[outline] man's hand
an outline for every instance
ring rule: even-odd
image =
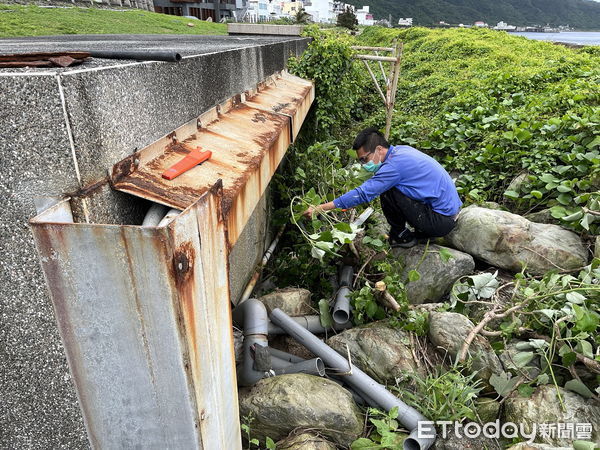
[[[317,212],[317,208],[310,206],[303,214],[303,216],[309,219],[312,219],[314,214]]]
[[[310,206],[303,214],[306,218],[311,219],[313,218],[315,214],[317,214],[334,209],[335,207],[334,203],[333,202],[330,202],[316,206]]]

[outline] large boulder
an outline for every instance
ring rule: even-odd
[[[499,401],[491,398],[482,397],[475,400],[476,410],[478,417],[482,424],[490,422],[494,422],[498,417],[500,410],[500,406],[501,406]]]
[[[277,450],[336,450],[337,446],[333,443],[322,437],[311,432],[305,431],[301,431],[297,433],[294,433],[283,440],[277,442],[276,446]]]
[[[290,316],[299,316],[313,314],[317,314],[316,310],[312,307],[311,300],[311,293],[307,289],[290,287],[276,290],[266,295],[259,297],[258,300],[264,303],[269,315],[273,309],[278,308]]]
[[[453,427],[449,426],[447,430],[447,435],[445,438],[440,435],[439,434],[431,450],[499,450],[503,449],[495,439],[487,438],[483,434],[474,438],[468,438],[460,430],[458,436],[456,435]]]
[[[528,220],[521,216],[503,211],[493,210],[472,205],[461,211],[455,229],[445,238],[450,245],[494,266],[514,271],[521,271],[522,264],[526,264],[528,272],[535,274],[542,274],[549,270],[558,268],[568,270],[584,266],[587,262],[587,252],[579,236],[556,225],[535,223]]]
[[[539,386],[530,398],[520,397],[515,393],[505,400],[504,415],[504,422],[511,422],[517,424],[523,424],[529,434],[535,425],[538,431],[535,441],[556,446],[564,446],[569,447],[578,437],[576,429],[572,434],[572,438],[565,437],[564,433],[557,433],[557,423],[582,425],[591,423],[590,438],[585,438],[580,434],[579,439],[600,443],[600,404],[594,400],[587,400],[575,393],[558,387],[565,408],[564,411],[557,394],[557,389],[554,384]],[[555,430],[551,433],[540,433],[540,424],[553,424]]]
[[[428,245],[420,244],[408,249],[396,248],[392,250],[393,255],[403,261],[403,271],[401,275],[404,279],[408,279],[408,273],[412,270],[418,270],[420,277],[417,281],[408,282],[406,286],[407,297],[410,303],[417,304],[435,302],[447,294],[458,279],[473,272],[475,264],[472,256],[463,252],[433,244]],[[426,247],[428,251],[424,254]]]
[[[411,349],[410,337],[408,333],[393,327],[386,321],[379,321],[363,326],[350,329],[330,338],[326,343],[346,358],[350,351],[352,363],[379,382],[384,384],[393,383],[396,377],[402,377],[407,372],[421,373],[414,359]]]
[[[429,316],[429,339],[436,347],[440,352],[448,353],[454,362],[466,339],[474,325],[467,317],[459,313],[445,312],[431,312]],[[485,337],[477,335],[469,346],[468,356],[472,358],[472,370],[477,373],[477,378],[487,383],[492,374],[500,374],[503,370],[502,364],[489,343]]]
[[[289,374],[263,379],[250,388],[244,388],[239,390],[240,417],[253,417],[250,427],[253,436],[262,441],[267,436],[276,441],[285,437],[293,430],[300,427],[312,429],[343,446],[348,446],[363,432],[363,417],[350,392],[329,379],[303,374]]]

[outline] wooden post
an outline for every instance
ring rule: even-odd
[[[401,59],[403,51],[403,43],[396,43],[395,48],[394,56],[396,60],[392,67],[389,79],[387,94],[386,111],[386,126],[384,136],[388,140],[391,128],[391,124],[395,102],[397,88],[399,76]]]
[[[393,47],[379,47],[353,46],[352,48],[356,50],[363,50],[375,52],[375,55],[358,54],[353,57],[363,61],[369,74],[374,82],[378,92],[382,98],[386,111],[386,124],[384,136],[387,140],[390,134],[391,124],[394,108],[398,83],[401,61],[403,50],[403,43],[395,41]],[[380,67],[386,89],[386,94],[384,95],[382,89],[377,80],[373,71],[369,65],[369,61],[376,61]],[[390,72],[387,77],[382,62],[391,63]],[[387,52],[391,52],[393,56],[380,56],[379,51]]]

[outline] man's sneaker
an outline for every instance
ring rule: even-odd
[[[418,242],[414,234],[409,229],[405,229],[395,237],[390,235],[388,239],[390,246],[393,248],[399,247],[404,248],[408,248],[412,247],[418,243]]]

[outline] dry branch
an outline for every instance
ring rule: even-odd
[[[400,306],[395,299],[387,290],[386,284],[382,281],[378,281],[375,285],[376,294],[376,298],[378,298],[383,305],[395,311],[400,311]]]

